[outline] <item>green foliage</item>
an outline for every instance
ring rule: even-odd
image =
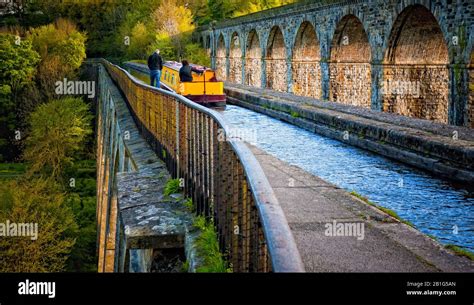
[[[300,116],[298,112],[292,111],[291,112],[291,116],[294,118],[298,118]]]
[[[200,234],[196,240],[196,247],[199,255],[203,258],[204,262],[203,265],[197,268],[196,272],[201,273],[222,273],[231,272],[231,269],[226,266],[228,265],[219,249],[219,245],[213,222],[206,220],[203,216],[199,216],[195,218],[193,225],[200,230]]]
[[[2,204],[0,210],[0,222],[4,224],[7,220],[11,223],[38,223],[38,234],[36,240],[31,240],[31,237],[0,237],[0,272],[58,272],[64,270],[67,257],[74,243],[73,236],[77,229],[71,209],[64,204],[64,194],[60,192],[60,187],[50,180],[34,179],[26,179],[18,181],[11,181],[0,185],[0,199]]]
[[[267,9],[296,2],[298,0],[235,0],[231,1],[225,0],[192,0],[190,5],[193,12],[194,21],[200,25],[207,24],[213,21],[219,21],[256,12]]]
[[[185,271],[186,273],[189,269],[190,264],[189,261],[186,260],[183,264],[181,268],[181,272],[185,273]]]
[[[25,173],[26,168],[25,164],[21,163],[0,163],[0,180],[4,179],[5,180],[10,180],[10,179],[18,177]]]
[[[74,78],[77,70],[81,65],[86,56],[85,48],[86,36],[77,30],[75,24],[68,20],[59,18],[55,23],[31,29],[26,39],[31,41],[35,50],[41,55],[41,61],[38,68],[37,83],[46,100],[56,97],[55,92],[55,82],[64,80],[62,78]]]
[[[87,104],[83,102],[81,98],[76,98],[68,97],[60,100],[53,100],[48,103],[39,106],[36,111],[32,113],[30,120],[31,124],[31,131],[26,143],[24,158],[31,163],[30,173],[38,173],[45,174],[56,179],[62,175],[65,167],[71,164],[74,154],[81,149],[88,135],[92,133],[91,121],[92,117]]]
[[[130,44],[127,48],[127,58],[147,58],[147,46],[151,43],[153,38],[151,34],[147,29],[144,23],[139,21],[132,29],[130,39]]]
[[[17,116],[17,110],[21,109],[21,105],[17,104],[17,96],[23,88],[27,87],[33,83],[33,77],[38,63],[40,59],[38,54],[32,47],[32,43],[26,40],[20,40],[18,45],[15,35],[0,33],[0,128],[0,161],[5,160],[13,160],[15,153],[15,146],[14,133],[19,127]]]
[[[147,54],[150,54],[157,49],[160,49],[160,54],[163,58],[165,60],[169,60],[177,58],[177,52],[173,45],[173,43],[170,37],[165,34],[157,34],[154,41],[148,46],[147,50]]]
[[[192,212],[196,211],[195,210],[194,204],[193,203],[192,198],[187,198],[184,204],[185,207],[187,211]]]
[[[18,90],[28,83],[31,82],[36,70],[36,65],[40,59],[39,55],[32,47],[32,43],[27,40],[20,40],[19,45],[15,43],[16,39],[14,35],[0,33],[0,62],[2,63],[0,66],[0,95],[8,95],[14,91]]]
[[[171,179],[167,181],[167,182],[164,189],[164,193],[167,197],[168,196],[172,194],[179,193],[180,191],[180,183],[179,179]]]
[[[68,172],[66,176],[75,178],[75,184],[72,188],[69,183],[70,180],[66,180],[70,192],[67,196],[66,201],[67,206],[71,208],[79,228],[76,235],[76,242],[67,261],[67,270],[78,272],[97,272],[96,242],[97,238],[96,217],[96,176],[95,160],[84,160],[76,163]]]
[[[449,244],[444,246],[446,247],[445,248],[453,251],[456,255],[465,257],[471,260],[474,260],[474,253],[471,252],[465,249],[459,247],[455,245]]]
[[[150,17],[153,22],[152,32],[156,32],[155,39],[148,49],[148,53],[158,48],[160,49],[164,58],[168,60],[174,60],[178,61],[183,59],[187,56],[189,56],[188,47],[197,48],[191,44],[191,34],[195,27],[193,23],[192,11],[183,5],[181,5],[175,0],[164,0],[156,10],[154,10]]]
[[[184,58],[185,58],[190,62],[196,64],[202,65],[203,66],[210,67],[211,63],[210,58],[208,54],[199,44],[193,43],[188,43],[185,47],[185,51]]]

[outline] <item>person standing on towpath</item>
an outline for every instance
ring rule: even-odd
[[[154,53],[149,56],[148,61],[148,67],[150,71],[150,80],[151,86],[155,86],[159,88],[160,88],[160,84],[161,72],[163,67],[163,63],[162,58],[159,54],[160,54],[160,50],[156,49]],[[156,86],[155,84],[156,81]]]

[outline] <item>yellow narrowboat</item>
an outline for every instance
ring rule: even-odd
[[[198,65],[190,64],[191,67],[196,70],[203,71],[200,73],[192,72],[192,82],[180,82],[179,71],[183,64],[172,61],[166,61],[163,65],[162,73],[160,82],[162,88],[175,92],[197,103],[208,106],[216,106],[221,107],[226,105],[226,97],[224,93],[224,87],[223,82],[217,80],[215,72],[211,69]]]

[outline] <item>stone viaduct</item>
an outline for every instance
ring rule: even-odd
[[[474,127],[474,4],[471,0],[376,0],[372,1],[356,0],[306,1],[229,20],[199,29],[197,37],[211,55],[213,68],[217,71],[219,78],[230,82],[287,92],[329,101],[352,105],[455,125]]]

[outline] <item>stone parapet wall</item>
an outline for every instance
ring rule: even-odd
[[[171,177],[164,164],[142,136],[125,101],[103,66],[95,63],[98,74],[98,79],[100,94],[98,100],[97,139],[97,156],[98,160],[97,177],[97,207],[99,272],[151,272],[157,249],[184,249],[186,229],[191,226],[191,215],[185,211],[182,195],[164,196],[164,186]]]

